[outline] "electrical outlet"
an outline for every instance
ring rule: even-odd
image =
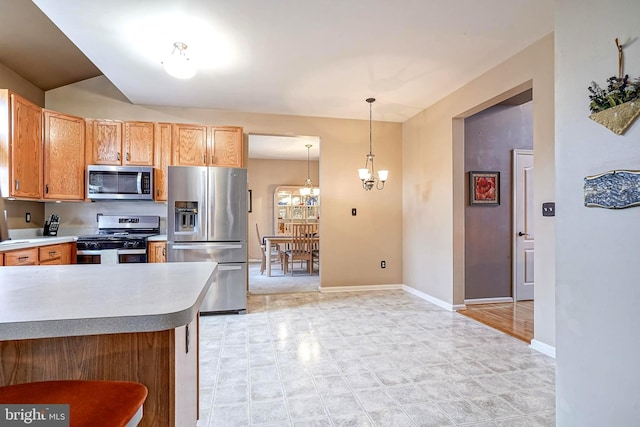
[[[386,269],[386,261],[384,260],[382,260],[380,264],[380,267],[384,269],[385,267]]]
[[[352,208],[351,212],[352,216],[356,216],[357,212],[356,208]]]
[[[31,216],[30,212],[26,212],[25,217],[25,219],[26,223],[30,223],[31,221]]]
[[[546,202],[542,204],[542,215],[545,216],[555,216],[555,202]]]

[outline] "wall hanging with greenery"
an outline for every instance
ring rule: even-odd
[[[633,79],[626,75],[623,76],[623,47],[616,37],[615,41],[618,51],[618,76],[613,76],[607,79],[607,86],[604,90],[596,82],[592,82],[588,89],[590,102],[589,106],[592,113],[589,117],[593,120],[609,129],[613,132],[619,135],[623,134],[626,130],[640,114],[640,78]]]

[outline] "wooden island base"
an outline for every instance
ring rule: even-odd
[[[65,379],[88,380],[119,380],[139,382],[147,386],[149,393],[143,408],[143,418],[139,426],[195,426],[198,416],[198,316],[190,324],[174,329],[161,331],[63,337],[6,341],[0,341],[0,386],[29,382]]]

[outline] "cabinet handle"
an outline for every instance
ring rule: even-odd
[[[206,155],[203,155],[203,164],[206,164]]]
[[[45,193],[47,193],[48,195],[49,191],[49,186],[47,183],[45,186]]]
[[[166,255],[166,248],[163,248],[162,252],[162,256],[165,257]]]
[[[214,157],[212,154],[211,159],[211,164],[214,164]]]
[[[15,182],[15,190],[17,191],[19,190],[20,182],[19,184],[19,179],[16,179]]]
[[[57,252],[55,251],[49,251],[49,256],[51,257],[57,255]]]
[[[189,324],[186,325],[185,338],[185,353],[187,353],[189,352],[190,342],[190,331]]]
[[[130,160],[130,156],[128,152],[126,154],[126,161],[129,161]]]
[[[18,257],[18,261],[21,262],[22,262],[29,259],[29,257],[27,256],[21,256],[23,257]]]
[[[120,154],[118,151],[117,156],[117,160],[120,161],[121,159],[120,158]]]

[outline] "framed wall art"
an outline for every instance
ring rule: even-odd
[[[470,205],[499,205],[500,201],[500,172],[494,171],[469,171],[469,178]]]

